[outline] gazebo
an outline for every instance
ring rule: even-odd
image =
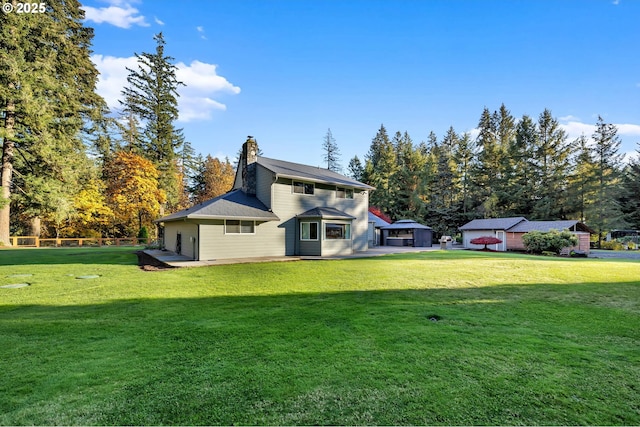
[[[412,220],[400,220],[381,228],[382,232],[382,245],[391,246],[431,247],[433,232],[432,228]]]

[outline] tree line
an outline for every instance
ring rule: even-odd
[[[0,245],[9,243],[9,235],[36,235],[44,237],[129,237],[140,233],[143,228],[153,230],[152,221],[160,215],[178,210],[227,192],[233,180],[235,170],[228,159],[221,160],[196,153],[175,124],[178,118],[178,88],[185,83],[177,81],[175,59],[165,53],[165,43],[162,33],[155,35],[156,51],[136,54],[137,67],[128,70],[127,86],[122,90],[119,111],[109,111],[105,102],[96,92],[98,71],[90,59],[93,29],[83,25],[84,13],[79,1],[50,2],[44,14],[0,14],[0,139],[2,146],[0,177]]]
[[[383,124],[372,140],[363,162],[357,155],[348,164],[348,175],[377,188],[371,193],[370,203],[389,215],[394,220],[405,218],[418,220],[432,227],[438,234],[455,235],[458,227],[472,219],[522,216],[532,220],[578,219],[585,222],[601,235],[611,229],[628,227],[640,229],[640,149],[629,163],[624,163],[616,127],[599,117],[594,134],[571,140],[547,108],[536,118],[526,115],[517,120],[504,105],[492,112],[486,106],[480,115],[477,138],[467,133],[457,133],[452,126],[441,139],[431,132],[426,142],[414,143],[408,133],[396,132],[391,138]]]

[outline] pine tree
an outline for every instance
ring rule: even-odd
[[[589,225],[598,232],[598,247],[600,247],[603,235],[607,231],[615,227],[623,227],[625,223],[621,208],[618,202],[621,179],[622,160],[623,156],[618,152],[621,142],[617,134],[617,129],[615,125],[606,123],[599,115],[595,131],[592,137],[594,144],[594,154],[596,185],[595,199],[592,209],[588,210],[587,218]]]
[[[479,133],[476,139],[476,144],[479,150],[478,159],[473,172],[473,190],[479,216],[489,218],[498,216],[498,200],[494,190],[493,184],[496,182],[496,178],[500,176],[500,171],[502,164],[502,152],[498,142],[498,131],[496,121],[496,117],[491,114],[488,108],[485,107],[481,115],[478,126]]]
[[[532,211],[532,219],[545,220],[551,220],[566,219],[566,211],[568,178],[571,172],[570,154],[571,146],[567,141],[566,134],[557,121],[552,115],[550,110],[546,109],[539,115],[538,126],[538,136],[536,140],[537,145],[533,148],[534,164],[534,180],[536,184],[536,192],[537,198],[534,203]]]
[[[573,218],[577,218],[582,221],[586,221],[587,212],[594,203],[596,190],[596,165],[594,161],[593,149],[590,145],[586,136],[582,135],[573,144],[576,151],[573,172],[569,178],[569,195],[568,209]]]
[[[638,147],[636,151],[636,157],[630,161],[625,170],[622,186],[622,192],[619,197],[619,201],[625,220],[633,229],[640,230],[640,143],[638,143]]]
[[[510,144],[507,153],[508,162],[505,169],[507,185],[506,192],[512,196],[505,212],[505,216],[521,216],[529,218],[533,212],[533,205],[536,198],[536,189],[534,180],[533,151],[538,144],[537,142],[538,134],[536,124],[531,117],[527,115],[523,115],[516,126],[515,137]]]
[[[60,231],[59,226],[69,214],[73,199],[79,187],[78,182],[87,171],[88,164],[81,129],[105,111],[104,101],[94,92],[98,73],[90,58],[90,47],[93,34],[92,30],[83,26],[84,13],[78,1],[51,2],[43,14],[4,14],[0,15],[0,83],[0,108],[4,121],[0,134],[3,143],[2,170],[2,199],[9,198],[12,188],[17,190],[13,198],[14,206],[20,206],[20,220],[27,219],[36,224],[43,218]],[[0,211],[0,243],[8,244],[11,205],[6,203]]]
[[[372,140],[369,151],[367,155],[363,177],[364,182],[376,188],[371,194],[370,199],[370,205],[377,206],[384,212],[388,212],[393,207],[394,203],[392,196],[391,179],[397,168],[395,148],[389,139],[385,126],[382,124],[376,135]]]
[[[470,135],[466,133],[459,138],[458,143],[453,152],[453,158],[459,182],[461,214],[461,218],[466,222],[471,219],[468,215],[472,208],[472,201],[470,191],[473,165],[475,154],[475,147]],[[459,226],[464,224],[458,224]]]
[[[179,130],[175,128],[174,123],[178,118],[178,87],[185,84],[177,80],[176,75],[177,67],[173,64],[174,58],[165,54],[165,42],[162,32],[154,36],[156,43],[156,49],[154,53],[135,54],[138,61],[138,66],[136,70],[127,68],[129,74],[127,78],[128,86],[122,92],[123,99],[121,103],[125,114],[132,114],[140,119],[144,125],[144,134],[141,145],[143,156],[153,162],[160,172],[160,188],[166,192],[169,211],[177,206],[179,198],[179,181],[178,170],[176,161],[177,153],[183,141]]]
[[[326,134],[324,138],[322,147],[324,152],[323,159],[327,165],[327,169],[337,172],[341,172],[342,168],[340,164],[340,151],[335,139],[332,134],[331,129],[328,129]]]
[[[350,161],[348,167],[348,172],[349,176],[358,181],[363,180],[364,168],[360,160],[356,154]]]

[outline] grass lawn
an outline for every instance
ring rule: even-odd
[[[230,424],[293,425],[342,424],[397,425],[418,424],[443,425],[640,425],[640,261],[547,258],[512,254],[447,251],[336,261],[310,261],[237,265],[144,272],[137,267],[132,248],[0,250],[0,285],[30,283],[26,288],[0,288],[0,419],[1,425],[159,425]],[[86,275],[99,275],[92,279],[76,279]]]

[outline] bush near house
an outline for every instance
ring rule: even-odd
[[[525,234],[522,237],[524,245],[528,252],[536,254],[541,254],[545,252],[552,252],[557,255],[564,248],[578,245],[578,237],[566,230],[561,231],[555,230],[551,230],[548,232],[531,231]]]

